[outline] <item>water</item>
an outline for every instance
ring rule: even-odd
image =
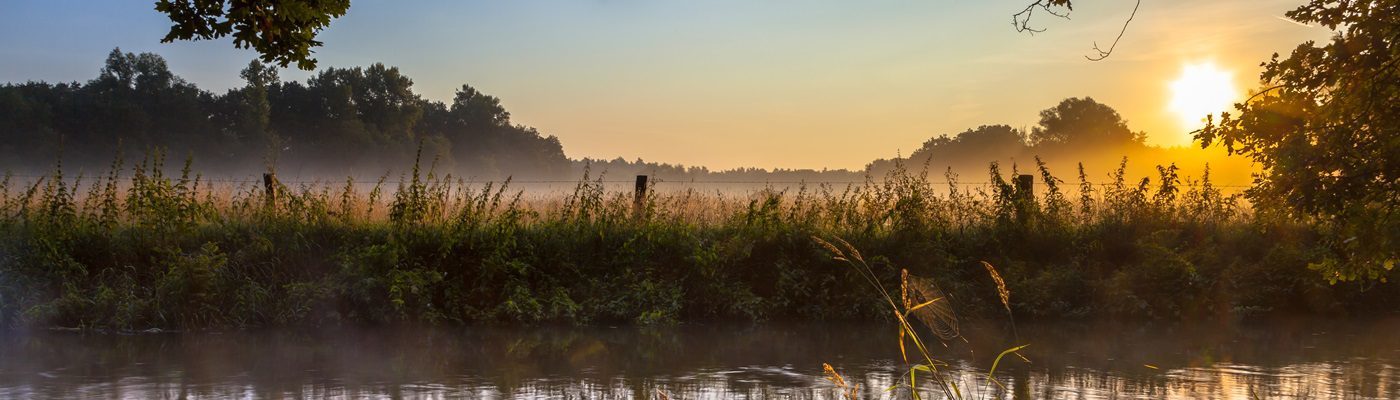
[[[601,327],[381,329],[297,332],[101,335],[54,331],[0,334],[0,398],[548,398],[656,398],[662,392],[673,398],[838,398],[840,394],[822,376],[822,362],[830,363],[862,388],[863,398],[882,398],[903,372],[893,329],[881,326],[826,324],[772,324],[764,325],[683,325],[669,328]],[[952,364],[947,375],[959,383],[966,398],[1073,398],[1096,399],[1162,398],[1213,399],[1294,398],[1323,399],[1400,398],[1400,320],[1359,322],[1312,320],[1250,324],[1218,323],[1150,327],[1127,324],[1088,324],[1022,325],[1018,341],[998,328],[965,329],[972,345],[955,344],[937,351]],[[1006,358],[996,375],[1005,389],[985,380],[985,371],[999,350],[1019,342],[1031,343],[1023,353],[1032,363]],[[940,399],[941,393],[927,386],[924,396]]]

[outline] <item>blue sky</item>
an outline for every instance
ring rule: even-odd
[[[1091,96],[1118,109],[1135,129],[1148,131],[1152,144],[1184,145],[1186,128],[1168,110],[1168,85],[1187,63],[1209,61],[1234,74],[1241,93],[1254,85],[1259,63],[1275,52],[1286,52],[1304,40],[1327,38],[1326,30],[1298,25],[1279,18],[1295,1],[1145,1],[1114,55],[1101,63],[1084,60],[1094,43],[1109,43],[1133,7],[1132,1],[1078,1],[1071,21],[1040,16],[1035,23],[1049,30],[1033,36],[1014,31],[1010,18],[1026,1],[648,0],[377,1],[354,0],[350,12],[321,35],[320,66],[350,67],[379,62],[400,67],[425,97],[446,101],[463,82],[501,98],[517,121],[561,138],[570,157],[623,157],[718,167],[858,168],[870,159],[911,152],[931,136],[985,124],[1034,125],[1038,111],[1070,96]],[[208,90],[221,91],[240,84],[236,74],[255,54],[234,48],[229,40],[159,44],[170,22],[147,1],[0,0],[0,82],[91,80],[106,55],[112,48],[163,55],[177,74]],[[305,79],[310,73],[284,69],[283,79]]]

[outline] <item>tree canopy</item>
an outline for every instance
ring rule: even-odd
[[[1124,156],[1133,160],[1127,168],[1130,175],[1157,175],[1154,166],[1175,164],[1194,174],[1201,174],[1209,162],[1217,176],[1232,186],[1248,179],[1248,161],[1239,159],[1226,159],[1224,151],[1203,153],[1199,150],[1150,146],[1145,143],[1145,132],[1132,130],[1116,110],[1091,98],[1066,98],[1053,106],[1040,111],[1038,124],[1028,128],[1018,128],[1003,124],[985,125],[953,134],[943,134],[928,140],[902,160],[915,167],[926,166],[930,171],[975,176],[985,173],[989,162],[996,161],[1014,171],[1019,167],[1032,167],[1038,164],[1037,157],[1055,170],[1072,170],[1082,164],[1096,180],[1117,169]],[[896,160],[876,160],[866,168],[876,174],[892,169]]]
[[[910,156],[913,161],[922,162],[932,159],[948,165],[961,165],[968,163],[982,167],[987,161],[1022,156],[1026,158],[1036,155],[1053,155],[1063,153],[1081,154],[1087,151],[1130,151],[1144,147],[1145,133],[1129,130],[1127,123],[1112,107],[1099,103],[1088,97],[1080,98],[1067,98],[1056,105],[1040,112],[1039,124],[1028,132],[1005,125],[985,125],[959,133],[954,136],[942,135],[928,141]]]
[[[1248,195],[1261,209],[1324,226],[1331,232],[1332,256],[1313,266],[1334,282],[1361,279],[1384,279],[1385,271],[1392,270],[1400,257],[1400,158],[1400,45],[1400,1],[1338,1],[1314,0],[1285,14],[1300,23],[1324,26],[1335,33],[1327,43],[1308,42],[1298,45],[1286,59],[1276,54],[1264,66],[1261,78],[1268,86],[1243,103],[1236,104],[1236,113],[1225,113],[1196,134],[1204,146],[1220,143],[1232,153],[1246,155],[1264,168]]]
[[[1039,125],[1032,129],[1029,137],[1030,143],[1038,146],[1059,145],[1093,146],[1106,145],[1142,144],[1145,140],[1145,132],[1133,132],[1127,126],[1127,122],[1113,108],[1097,102],[1091,97],[1065,99],[1054,107],[1041,111]]]
[[[345,14],[350,6],[350,0],[157,0],[155,9],[169,16],[173,25],[162,41],[167,43],[176,40],[207,40],[232,36],[234,45],[239,48],[251,48],[259,53],[262,60],[286,67],[293,63],[303,70],[313,70],[317,61],[311,57],[312,49],[323,44],[315,39],[317,34],[330,25],[331,21]]]
[[[359,171],[377,174],[410,163],[420,146],[429,157],[440,156],[442,167],[479,176],[519,175],[558,178],[570,175],[571,164],[557,139],[525,126],[512,125],[499,100],[464,84],[451,105],[424,99],[414,91],[413,80],[394,67],[376,63],[367,67],[323,69],[304,82],[280,81],[276,68],[255,59],[240,72],[245,84],[220,95],[205,91],[171,73],[163,57],[149,53],[133,54],[113,49],[97,77],[85,83],[30,83],[0,85],[0,158],[18,165],[48,165],[60,152],[70,165],[86,162],[102,165],[119,151],[136,155],[160,147],[178,155],[191,154],[205,166],[239,172],[259,167],[260,162],[276,163],[305,173]]]

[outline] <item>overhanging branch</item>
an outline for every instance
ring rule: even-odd
[[[1096,42],[1094,43],[1093,50],[1099,53],[1095,56],[1085,56],[1085,58],[1091,61],[1100,61],[1110,56],[1126,31],[1127,28],[1135,16],[1141,4],[1141,0],[1137,0],[1134,8],[1130,15],[1123,25],[1118,35],[1110,46],[1106,51],[1101,49]]]

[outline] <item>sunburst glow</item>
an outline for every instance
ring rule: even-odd
[[[1176,113],[1183,127],[1193,130],[1200,127],[1208,114],[1214,114],[1227,110],[1237,100],[1239,92],[1234,82],[1232,74],[1211,63],[1187,64],[1177,79],[1170,84],[1172,95],[1169,109]]]

